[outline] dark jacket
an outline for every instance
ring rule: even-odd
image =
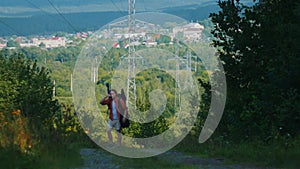
[[[122,106],[122,110],[124,110],[123,114],[126,115],[127,111],[127,108],[125,103],[123,99],[122,99],[117,96],[116,96],[114,100],[115,101],[117,112],[118,118],[119,120],[121,116],[120,111],[121,113],[120,107],[121,106]],[[103,105],[108,105],[110,112],[109,117],[112,121],[113,120],[112,105],[112,100],[114,99],[112,99],[107,96],[108,97],[104,97],[101,101],[100,99],[100,104]],[[120,102],[120,106],[119,105]]]

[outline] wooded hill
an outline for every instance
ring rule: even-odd
[[[283,168],[298,168],[299,146],[300,119],[299,106],[300,99],[299,94],[299,62],[300,12],[300,4],[296,1],[267,0],[261,1],[250,7],[244,6],[237,1],[231,0],[218,3],[221,9],[218,13],[211,14],[211,19],[214,25],[212,32],[214,37],[213,44],[216,48],[225,70],[227,85],[227,101],[222,120],[213,136],[204,146],[199,144],[197,139],[209,108],[211,92],[206,73],[194,74],[203,91],[199,114],[199,118],[189,136],[177,148],[188,153],[201,154],[207,154],[211,156],[223,156],[233,160]],[[69,61],[59,61],[57,53],[67,53],[70,48],[75,53],[81,50],[72,47],[64,49],[60,48],[50,51],[44,51],[37,48],[33,49],[37,60],[43,61],[45,55],[47,59],[47,66],[52,73],[52,79],[48,76],[46,70],[38,67],[32,62],[23,60],[15,51],[2,50],[0,64],[1,90],[0,101],[0,127],[6,129],[1,131],[1,152],[18,152],[18,157],[29,164],[33,164],[41,151],[40,146],[55,143],[66,145],[86,137],[77,120],[73,118],[74,111],[71,106],[60,106],[62,111],[58,111],[59,106],[52,99],[52,82],[54,77],[69,76],[75,61],[76,55],[69,53]],[[126,49],[113,49],[104,57],[105,63],[111,66],[102,65],[99,71],[99,79],[96,90],[100,99],[106,93],[104,84],[109,81],[112,76],[111,72],[117,66],[121,56],[126,53]],[[155,123],[139,125],[135,124],[131,128],[134,133],[127,130],[125,134],[141,137],[152,136],[164,131],[172,121],[168,112],[165,116],[161,116]],[[165,89],[172,86],[175,82],[159,70],[151,70],[152,74],[147,71],[143,72],[137,76],[141,83],[140,90],[146,90],[141,86],[161,86]],[[65,89],[61,88],[61,96],[70,96],[68,89],[69,82],[64,82]],[[141,110],[148,109],[149,103],[145,100],[139,100]],[[147,92],[139,94],[141,99],[147,96]],[[172,46],[165,46],[164,49],[168,50]],[[61,68],[59,72],[55,72],[55,68]],[[171,111],[172,106],[167,105]],[[28,151],[33,153],[28,156]],[[23,163],[18,166],[27,165]]]

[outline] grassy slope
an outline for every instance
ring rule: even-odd
[[[300,165],[299,156],[300,158],[300,138],[292,140],[294,141],[284,139],[280,140],[277,140],[272,143],[267,144],[261,141],[246,142],[237,144],[229,143],[225,141],[213,142],[212,139],[208,140],[206,143],[202,144],[197,143],[195,137],[192,141],[190,137],[182,141],[179,145],[174,149],[194,156],[207,157],[218,157],[225,158],[225,162],[229,164],[251,164],[259,166],[281,168],[298,168]]]

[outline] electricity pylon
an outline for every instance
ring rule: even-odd
[[[128,0],[128,30],[129,34],[128,43],[129,44],[128,49],[128,58],[127,56],[128,64],[128,68],[127,87],[127,93],[126,91],[127,98],[126,103],[129,107],[129,105],[134,106],[135,111],[136,109],[136,102],[137,98],[136,93],[136,57],[134,45],[131,45],[131,42],[135,41],[134,40],[135,26],[136,28],[135,21],[136,21],[135,14],[136,8],[135,4],[135,0]]]

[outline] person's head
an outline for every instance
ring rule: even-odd
[[[111,97],[114,99],[116,97],[117,93],[118,92],[114,89],[111,89],[110,92]]]

